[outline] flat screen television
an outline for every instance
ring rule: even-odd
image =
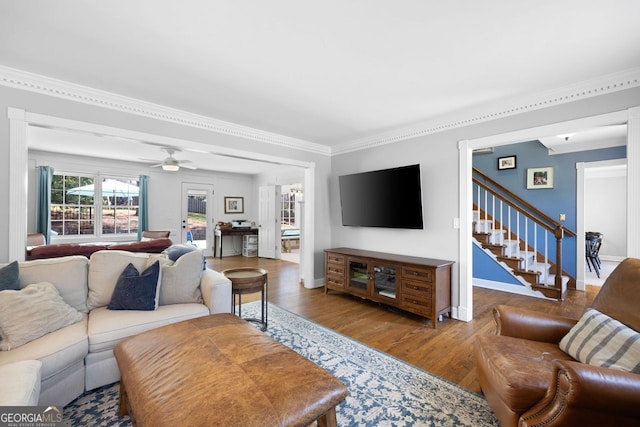
[[[420,166],[416,165],[339,176],[339,186],[343,225],[348,226],[423,229],[423,217]]]

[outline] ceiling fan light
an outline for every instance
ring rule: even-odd
[[[163,170],[166,171],[174,172],[179,170],[179,166],[176,164],[163,164],[162,167]]]
[[[565,140],[565,141],[569,141],[567,140],[575,135],[575,131],[574,133],[561,134],[557,135],[557,137]]]

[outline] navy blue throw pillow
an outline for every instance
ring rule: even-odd
[[[19,271],[19,265],[17,261],[13,261],[13,262],[0,269],[0,291],[5,290],[20,290]]]
[[[198,249],[196,246],[190,245],[186,245],[180,244],[182,245],[173,245],[164,250],[163,253],[167,254],[167,255],[170,260],[175,262],[178,258],[187,253],[194,251]]]
[[[118,279],[109,305],[107,309],[114,310],[155,310],[157,306],[159,286],[160,268],[160,263],[156,261],[149,267],[140,274],[133,264],[129,263]]]

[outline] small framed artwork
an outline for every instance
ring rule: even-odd
[[[499,157],[497,160],[497,166],[498,170],[515,169],[516,167],[516,156],[514,155],[515,156]]]
[[[527,189],[548,189],[554,187],[554,172],[553,167],[545,167],[541,168],[527,168]]]
[[[224,197],[225,214],[244,213],[244,197]]]

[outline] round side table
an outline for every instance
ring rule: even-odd
[[[232,313],[236,315],[236,294],[238,297],[238,316],[242,318],[241,309],[241,299],[243,294],[261,292],[261,319],[253,318],[243,318],[246,320],[260,324],[263,332],[267,327],[267,291],[268,285],[267,270],[261,268],[247,267],[241,267],[223,270],[222,274],[230,280],[232,284]]]

